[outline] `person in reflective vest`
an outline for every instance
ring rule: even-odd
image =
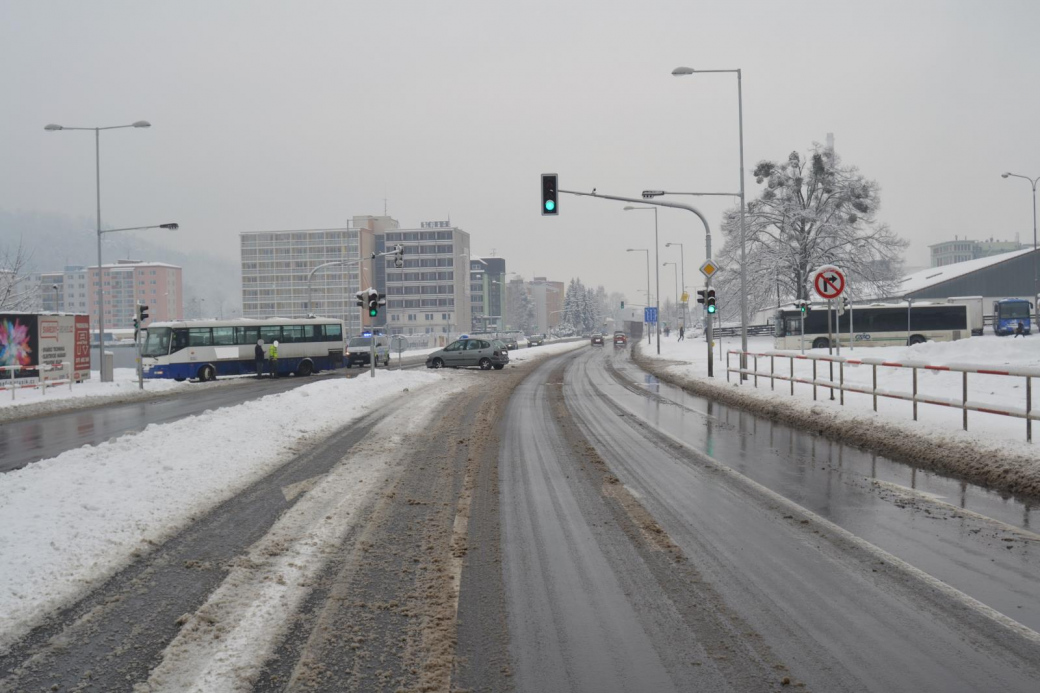
[[[272,376],[277,376],[278,346],[280,345],[276,339],[270,347],[268,353],[270,372]]]

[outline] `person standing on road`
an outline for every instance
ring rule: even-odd
[[[268,357],[271,376],[276,378],[277,374],[278,348],[279,344],[276,339],[270,347],[268,353]]]
[[[1016,326],[1014,334],[1014,337],[1022,336],[1026,336],[1026,331],[1025,333],[1023,322],[1019,321]]]
[[[265,358],[265,354],[263,346],[263,339],[258,340],[254,350],[255,358],[255,366],[257,377],[262,377]]]
[[[680,325],[679,332],[678,341],[684,341],[684,339],[685,331],[684,326]]]

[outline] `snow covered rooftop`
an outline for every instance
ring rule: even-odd
[[[939,267],[931,267],[914,273],[907,276],[900,282],[898,291],[903,295],[930,287],[970,273],[1009,261],[1032,251],[1032,249],[1026,249]]]

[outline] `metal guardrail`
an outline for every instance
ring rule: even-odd
[[[12,400],[14,400],[17,389],[34,388],[40,388],[45,396],[48,385],[52,386],[68,383],[71,392],[74,379],[70,373],[66,378],[46,378],[42,373],[50,371],[71,371],[71,362],[60,362],[56,364],[44,364],[40,366],[0,366],[0,373],[7,371],[11,372],[10,382],[4,383],[0,377],[0,390],[11,390]],[[40,375],[39,381],[30,383],[14,383],[18,371],[37,371]]]
[[[1032,441],[1032,421],[1040,419],[1040,411],[1033,411],[1031,378],[1040,377],[1040,368],[1017,368],[999,369],[971,364],[955,364],[939,366],[916,361],[894,362],[876,358],[850,358],[830,355],[796,354],[774,351],[756,353],[746,351],[746,358],[752,360],[751,368],[733,368],[730,364],[730,354],[740,355],[745,352],[729,349],[726,362],[727,382],[730,382],[730,373],[741,374],[752,380],[757,389],[759,377],[770,379],[771,390],[775,390],[775,380],[790,382],[790,390],[793,397],[795,382],[813,386],[813,399],[816,400],[819,387],[828,389],[833,400],[835,390],[839,391],[840,404],[844,406],[844,394],[848,392],[870,395],[873,399],[873,410],[877,412],[879,396],[913,402],[913,420],[918,419],[918,404],[928,404],[962,409],[963,430],[968,430],[968,412],[972,411],[1026,419],[1026,441]],[[1020,377],[1025,379],[1025,407],[1006,407],[969,399],[969,374]],[[932,372],[953,372],[962,374],[961,398],[949,398],[920,394],[918,386],[918,374],[920,370]],[[904,392],[881,389],[877,386],[877,367],[912,370],[912,392]],[[873,371],[871,387],[846,384],[845,379],[845,366],[869,365]],[[812,379],[795,377],[794,365],[797,360],[812,361]],[[818,377],[818,361],[830,364],[829,379],[823,380]],[[789,375],[776,373],[777,358],[789,360]],[[759,357],[770,359],[770,372],[758,371]],[[838,382],[834,381],[833,365],[838,364]]]

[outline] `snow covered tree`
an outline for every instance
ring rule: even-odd
[[[866,179],[856,167],[844,165],[833,149],[815,143],[806,158],[793,151],[784,162],[761,161],[753,171],[757,182],[766,186],[757,199],[748,202],[745,217],[749,315],[780,302],[811,298],[811,273],[821,265],[832,264],[845,270],[853,297],[890,292],[900,277],[903,253],[909,244],[876,218],[881,202],[878,182]],[[717,258],[722,269],[715,283],[718,292],[720,311],[724,320],[739,320],[740,274],[740,218],[738,206],[726,212],[722,226],[725,243]]]
[[[15,247],[0,247],[0,311],[30,311],[37,302],[39,294],[39,282],[33,282],[29,272],[31,253],[20,243]]]

